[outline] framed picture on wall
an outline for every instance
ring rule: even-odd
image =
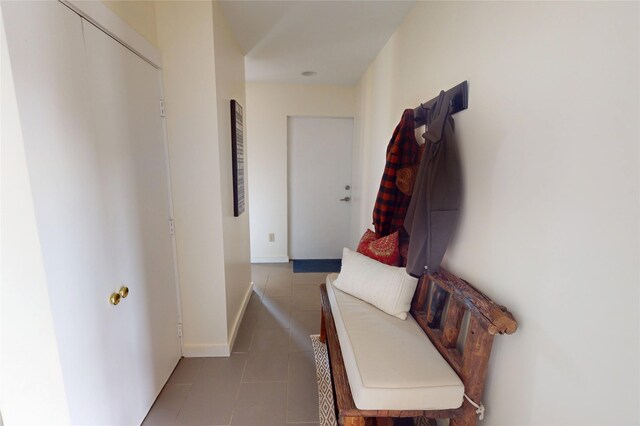
[[[243,120],[243,108],[236,100],[230,100],[231,116],[231,130],[232,152],[233,193],[234,216],[238,218],[245,210],[245,171],[244,166],[245,162]]]

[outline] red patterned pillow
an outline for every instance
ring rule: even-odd
[[[377,238],[376,234],[367,228],[358,245],[357,252],[383,263],[394,266],[398,265],[400,257],[399,254],[399,235],[397,231],[385,237]]]

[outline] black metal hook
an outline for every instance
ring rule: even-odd
[[[446,93],[450,98],[450,114],[454,114],[468,108],[468,84],[466,80],[461,83],[446,91]],[[436,106],[439,97],[438,96],[424,103],[420,103],[418,107],[414,109],[415,128],[419,127],[427,123],[428,112]]]

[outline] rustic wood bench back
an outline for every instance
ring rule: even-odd
[[[467,282],[441,268],[437,272],[422,277],[419,282],[411,304],[411,314],[441,354],[449,363],[464,383],[465,393],[472,401],[481,402],[488,362],[491,351],[494,334],[513,334],[517,328],[517,322],[506,308],[498,305]],[[460,417],[451,420],[451,426],[474,424],[475,410],[465,399]],[[465,312],[469,312],[469,319],[463,344],[458,346]]]

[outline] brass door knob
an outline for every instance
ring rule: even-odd
[[[129,292],[129,290],[127,286],[122,286],[119,291],[119,295],[123,298],[125,298],[128,296]]]
[[[121,295],[118,293],[114,293],[110,296],[109,300],[111,304],[115,306],[115,305],[119,304],[119,303],[121,299]]]

